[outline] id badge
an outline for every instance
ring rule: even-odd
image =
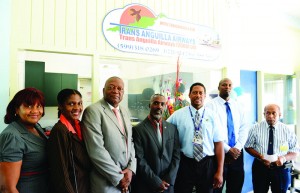
[[[193,141],[193,143],[200,144],[202,144],[203,141],[200,135],[199,136],[199,131],[195,131]]]
[[[289,148],[288,145],[288,143],[285,143],[281,144],[279,148],[281,150],[279,151],[286,152],[287,152]]]

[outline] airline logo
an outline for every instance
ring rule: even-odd
[[[111,10],[104,18],[102,26],[104,37],[111,46],[120,51],[165,56],[179,56],[192,59],[213,60],[218,57],[221,49],[221,46],[218,33],[212,28],[169,18],[163,14],[156,15],[152,10],[145,6],[140,4],[129,4],[123,8]]]

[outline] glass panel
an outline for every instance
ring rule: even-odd
[[[158,93],[164,95],[168,99],[166,111],[163,118],[167,118],[170,114],[176,110],[189,104],[190,101],[188,95],[190,86],[196,82],[200,82],[204,84],[206,88],[207,94],[206,100],[209,100],[211,93],[215,93],[214,92],[217,85],[216,79],[218,82],[221,78],[221,70],[206,70],[202,72],[200,68],[197,73],[191,72],[180,72],[178,77],[180,85],[178,83],[178,88],[176,94],[175,93],[176,72],[172,73],[149,76],[141,77],[143,78],[129,79],[128,82],[128,88],[130,88],[128,94],[128,107],[133,118],[137,121],[143,120],[149,113],[149,102],[150,98],[154,93]]]
[[[296,123],[296,95],[295,91],[296,91],[295,77],[290,75],[283,75],[265,74],[264,88],[263,105],[264,106],[268,104],[273,103],[278,104],[280,107],[282,115],[280,120],[284,123],[287,124],[295,125]]]
[[[154,93],[158,93],[163,95],[168,98],[170,103],[174,103],[176,73],[172,73],[168,74],[165,74],[135,79],[128,80],[128,87],[136,88],[137,87],[141,87],[142,92],[137,94],[133,94],[129,93],[128,96],[128,107],[130,111],[132,116],[142,121],[149,113],[149,99]],[[183,106],[188,104],[188,92],[190,86],[193,82],[193,73],[182,72],[180,75],[180,85],[178,88],[178,92],[181,96],[178,97],[182,100],[182,104]],[[179,108],[179,106],[173,106],[173,111],[175,108]],[[168,106],[171,107],[171,104]],[[167,116],[169,115],[164,115]]]

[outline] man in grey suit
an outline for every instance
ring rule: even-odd
[[[150,100],[150,114],[139,124],[133,128],[133,136],[136,153],[137,163],[137,172],[134,180],[133,181],[133,193],[153,193],[157,192],[174,193],[174,185],[179,165],[180,157],[180,148],[177,128],[172,124],[162,120],[163,111],[166,105],[166,100],[164,96],[159,94],[154,94]]]
[[[132,176],[136,169],[136,163],[134,147],[132,140],[132,130],[129,112],[119,104],[122,100],[124,92],[124,82],[118,77],[112,77],[107,80],[103,89],[103,93],[104,97],[99,101],[87,107],[83,114],[82,121],[84,125],[84,129],[82,131],[87,150],[93,164],[93,169],[90,176],[91,182],[91,193],[126,193],[131,182]]]

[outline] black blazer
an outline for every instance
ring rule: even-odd
[[[155,129],[150,121],[147,116],[142,122],[133,128],[133,137],[136,154],[137,162],[137,170],[136,175],[133,181],[132,186],[133,192],[138,193],[152,193],[156,191],[159,187],[163,180],[167,182],[171,185],[168,192],[173,192],[174,185],[179,165],[180,157],[180,148],[177,128],[172,124],[165,121],[162,122],[163,129],[162,140],[162,147],[160,147],[156,134]]]
[[[81,193],[90,193],[90,180],[89,175],[91,168],[91,163],[85,146],[84,141],[80,141],[77,135],[70,132],[64,124],[59,120],[54,126],[51,131],[47,146],[48,159],[50,167],[51,186],[52,190],[51,192],[60,193],[76,193],[74,170],[74,166],[75,168],[76,177],[78,192]],[[73,155],[73,160],[72,158],[71,151]]]

